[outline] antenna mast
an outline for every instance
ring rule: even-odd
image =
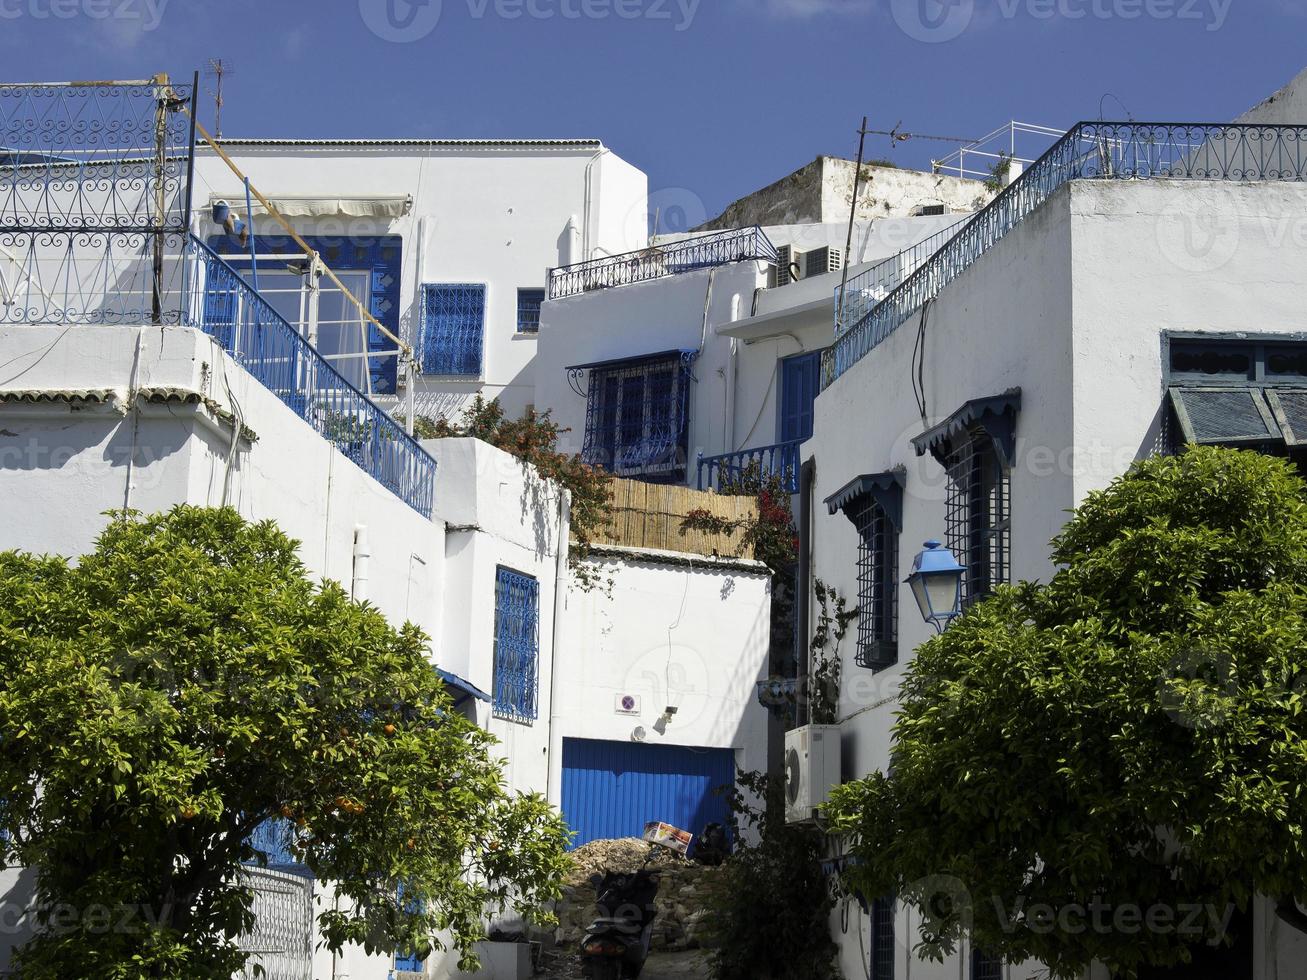
[[[215,139],[221,139],[222,133],[222,112],[224,104],[223,88],[225,77],[233,73],[233,67],[231,63],[221,58],[209,59],[205,72],[206,76],[215,80],[211,93],[214,97],[215,103]]]

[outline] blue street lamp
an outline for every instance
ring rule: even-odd
[[[938,633],[942,633],[954,619],[961,615],[961,585],[965,569],[958,562],[954,554],[937,540],[925,541],[925,549],[916,556],[911,573],[907,579],[924,620],[933,625]]]

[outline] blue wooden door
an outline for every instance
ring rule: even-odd
[[[809,440],[813,432],[814,405],[819,383],[820,351],[807,353],[784,359],[781,363],[781,388],[779,434],[779,443]]]
[[[714,822],[729,826],[729,811],[725,795],[716,791],[733,786],[736,774],[733,749],[696,749],[683,747],[575,739],[564,739],[563,754],[562,812],[575,836],[573,847],[595,840],[641,836],[646,822],[662,821],[699,835],[707,823]]]

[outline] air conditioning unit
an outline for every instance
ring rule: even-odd
[[[838,249],[827,246],[803,253],[801,263],[803,270],[803,279],[838,271],[842,268],[842,252]]]
[[[788,823],[800,823],[813,820],[816,810],[827,802],[830,790],[841,782],[841,750],[840,727],[809,725],[787,732],[785,742],[786,818]]]
[[[951,213],[951,209],[946,204],[933,204],[931,205],[921,205],[913,208],[910,212],[911,216],[941,216]]]
[[[793,272],[793,264],[795,260],[795,254],[791,245],[781,245],[776,247],[778,256],[776,274],[776,286],[780,287],[791,284],[795,279]]]

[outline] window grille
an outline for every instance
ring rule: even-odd
[[[498,717],[524,723],[532,722],[538,717],[537,702],[539,630],[539,585],[535,578],[501,567],[497,570],[494,642],[494,714]]]
[[[590,369],[584,460],[620,476],[636,476],[678,482],[684,479],[687,464],[690,364],[693,354],[677,353],[667,357],[616,363]]]
[[[871,980],[894,980],[895,957],[894,908],[895,904],[892,897],[874,899],[871,910],[871,941],[870,960]]]
[[[1008,581],[1010,554],[1010,471],[1000,458],[993,438],[981,426],[973,426],[952,445],[945,461],[949,484],[946,502],[946,528],[948,545],[966,571],[963,586],[963,607],[990,595],[997,586]]]
[[[879,669],[895,664],[897,656],[898,535],[893,523],[879,503],[867,494],[853,504],[853,510],[849,515],[859,535],[858,564],[859,610],[857,663],[860,667]]]
[[[482,373],[486,286],[473,284],[428,284],[423,287],[422,332],[422,368],[424,374],[477,377]]]
[[[1003,961],[1001,957],[993,956],[978,948],[972,948],[971,980],[1003,980]]]
[[[538,289],[518,289],[517,319],[517,332],[524,334],[535,334],[539,332],[541,309],[545,296],[545,291],[542,287]]]

